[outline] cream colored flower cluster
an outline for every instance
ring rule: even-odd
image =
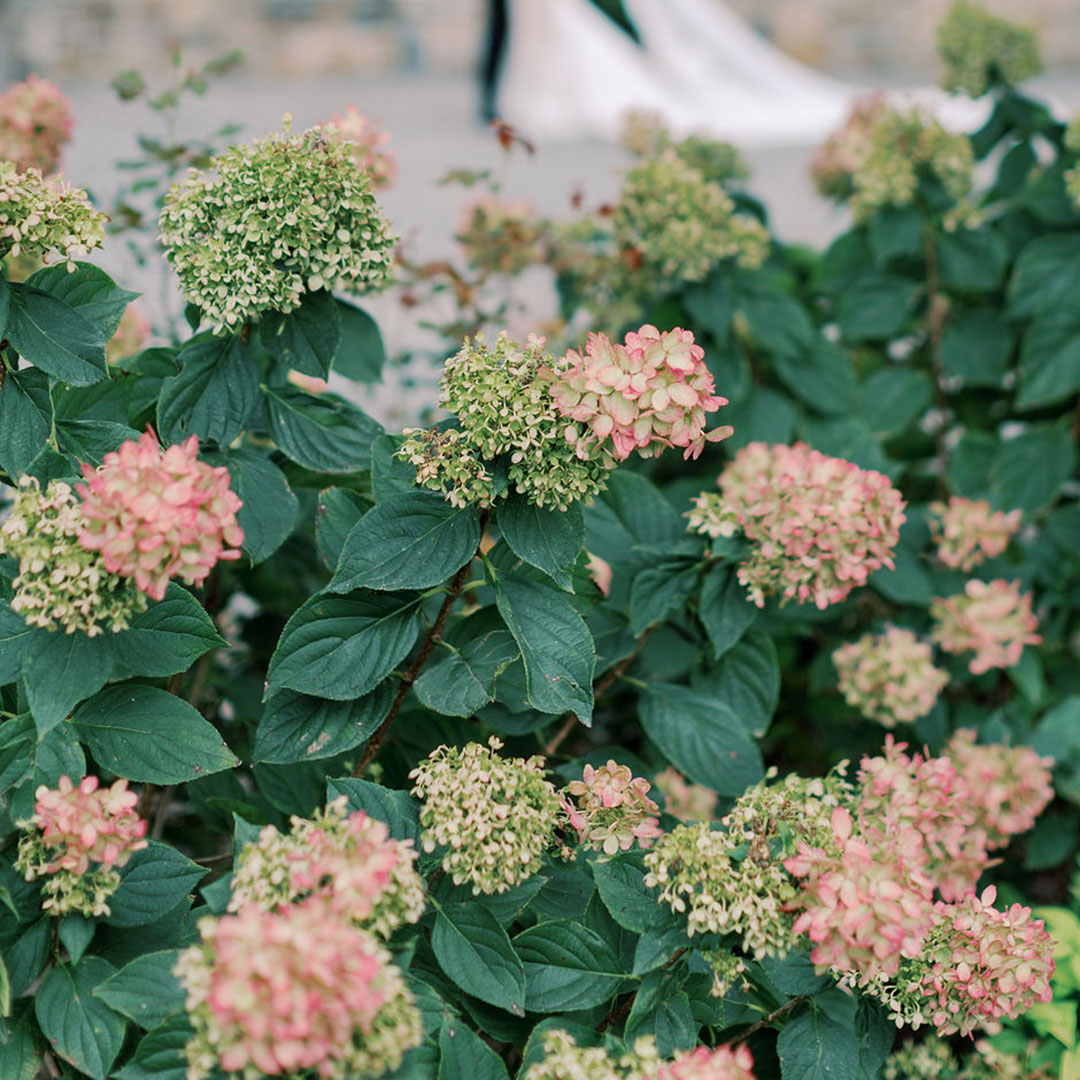
[[[471,742],[463,748],[440,746],[409,775],[415,783],[412,793],[421,799],[421,844],[426,852],[442,849],[442,866],[456,884],[470,882],[474,894],[504,892],[537,873],[560,819],[560,804],[554,786],[544,777],[543,758],[502,758],[497,752],[504,745],[493,735],[486,746]]]
[[[109,570],[98,553],[86,550],[79,540],[87,525],[81,504],[69,484],[52,480],[43,493],[36,478],[22,475],[9,516],[0,527],[0,551],[18,559],[19,573],[13,582],[12,610],[23,616],[28,625],[54,630],[61,626],[67,634],[80,632],[92,637],[105,631],[118,632],[127,628],[132,618],[147,608],[147,599],[132,580]]]
[[[932,1037],[919,1042],[908,1042],[889,1056],[883,1067],[881,1080],[1038,1080],[1043,1074],[1043,1069],[1031,1070],[1017,1055],[1000,1050],[985,1039],[975,1041],[970,1054],[960,1063],[953,1054],[949,1044],[941,1038]]]
[[[633,110],[627,114],[620,140],[628,151],[638,157],[654,157],[668,150],[672,151],[687,165],[698,170],[706,181],[724,185],[749,176],[749,170],[735,145],[697,134],[675,139],[665,124],[662,115],[644,110]]]
[[[940,84],[946,91],[963,93],[972,98],[979,98],[1000,81],[1012,87],[1043,72],[1043,64],[1037,36],[1034,28],[1013,23],[992,14],[981,6],[962,0],[957,0],[937,29],[937,49],[944,66]]]
[[[953,495],[947,502],[934,502],[929,505],[932,536],[937,546],[937,556],[944,565],[967,572],[986,560],[1002,554],[1020,527],[1022,515],[1020,509],[1009,512],[993,511],[987,500],[973,500]]]
[[[565,790],[572,799],[564,799],[562,804],[582,846],[611,856],[630,849],[636,842],[640,848],[647,849],[662,833],[655,815],[659,812],[658,806],[648,795],[651,785],[642,778],[635,778],[630,768],[611,760],[597,769],[588,763],[584,766],[583,779],[569,782]]]
[[[287,313],[298,307],[307,293],[338,289],[359,293],[377,290],[389,282],[395,239],[374,198],[368,174],[356,167],[351,145],[338,133],[315,129],[296,135],[288,129],[228,150],[212,160],[208,171],[192,170],[186,179],[170,188],[160,218],[161,241],[179,277],[181,290],[218,331],[239,327],[270,311]]]
[[[972,674],[978,675],[994,668],[1008,668],[1018,662],[1026,645],[1039,644],[1042,639],[1037,631],[1039,621],[1032,610],[1032,599],[1030,594],[1020,592],[1020,582],[998,579],[988,582],[973,579],[966,583],[964,591],[946,598],[935,598],[929,608],[934,624],[932,638],[945,651],[953,654],[974,653],[968,665]]]
[[[74,120],[71,104],[56,84],[31,73],[24,81],[9,86],[0,96],[0,160],[12,160],[21,172],[34,167],[46,176],[59,170],[61,148],[71,137]]]
[[[827,198],[845,202],[853,193],[853,175],[860,164],[871,152],[874,127],[882,113],[888,109],[887,96],[881,92],[861,96],[854,103],[848,117],[842,126],[831,134],[815,153],[810,164],[811,177],[819,192]]]

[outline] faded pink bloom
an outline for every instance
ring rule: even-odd
[[[698,497],[690,514],[690,528],[714,537],[732,534],[741,529],[752,546],[751,555],[738,568],[738,579],[749,588],[750,599],[761,608],[766,595],[779,594],[783,601],[813,602],[820,610],[845,599],[852,589],[865,584],[872,572],[882,566],[893,568],[892,553],[899,539],[899,529],[905,519],[903,498],[886,476],[838,458],[829,457],[800,442],[790,446],[754,442],[742,448],[718,479],[721,495],[706,493]]]
[[[32,74],[24,81],[12,85],[0,95],[0,159],[14,160],[20,173],[34,166],[46,175],[54,173],[59,169],[61,146],[70,139],[73,125],[73,115],[70,103],[55,83]]]
[[[946,651],[954,654],[970,651],[976,653],[969,663],[969,670],[977,676],[993,668],[1008,668],[1019,661],[1025,645],[1040,643],[1042,639],[1036,632],[1038,621],[1032,611],[1030,594],[1021,594],[1019,581],[1007,582],[1001,578],[988,583],[978,580],[968,580],[964,592],[944,599],[935,597],[929,611],[936,624],[931,637]]]
[[[1011,837],[1028,831],[1054,796],[1051,774],[1053,758],[1040,756],[1030,747],[1010,747],[1000,744],[977,745],[975,732],[961,728],[954,734],[945,751],[956,768],[958,780],[966,789],[966,802],[975,812],[977,826],[985,832],[989,849],[1004,847]]]
[[[679,1052],[672,1061],[661,1063],[654,1073],[650,1070],[644,1073],[644,1080],[754,1080],[753,1058],[749,1049],[744,1046],[734,1047],[722,1046],[714,1048],[699,1046],[692,1050]]]
[[[583,355],[570,349],[557,369],[541,369],[551,383],[551,393],[562,416],[588,426],[584,437],[570,424],[565,435],[576,447],[579,458],[591,457],[594,443],[621,461],[635,452],[644,457],[657,456],[666,447],[682,447],[685,459],[698,458],[706,442],[719,442],[734,432],[729,425],[705,432],[706,414],[717,411],[728,400],[716,395],[713,378],[704,362],[704,350],[695,344],[692,332],[676,328],[663,333],[650,324],[626,335],[624,345],[611,342],[604,334],[590,334]]]
[[[102,467],[82,466],[87,483],[78,485],[87,525],[78,538],[85,550],[100,551],[107,570],[135,580],[137,587],[156,600],[162,600],[170,577],[179,576],[192,585],[202,583],[218,560],[236,559],[244,536],[235,516],[242,502],[230,489],[229,471],[224,467],[212,467],[198,460],[198,438],[194,436],[163,451],[155,435],[149,430],[137,440],[129,440],[105,456]]]
[[[329,387],[328,381],[323,378],[306,374],[295,370],[289,370],[287,377],[289,383],[309,393],[318,395],[326,392]]]
[[[590,575],[597,587],[605,597],[609,596],[613,577],[613,570],[610,564],[595,554],[587,552],[589,558],[587,568]]]
[[[925,715],[933,708],[940,692],[948,682],[948,674],[933,665],[931,645],[919,640],[911,630],[890,626],[881,635],[868,634],[835,650],[831,656],[839,676],[838,686],[846,701],[865,717],[890,728],[901,722],[911,722]]]
[[[344,114],[335,114],[322,128],[339,133],[347,143],[351,144],[351,154],[358,167],[367,171],[371,179],[373,189],[377,190],[393,186],[399,167],[395,156],[387,147],[391,137],[389,133],[380,130],[354,105],[349,105]]]
[[[853,192],[853,174],[871,152],[873,145],[872,134],[879,117],[889,108],[885,93],[877,92],[860,98],[854,104],[848,118],[840,128],[828,137],[824,144],[816,151],[810,165],[811,176],[820,193],[828,198],[847,199]]]
[[[581,781],[570,781],[565,791],[577,800],[576,804],[565,798],[561,803],[583,846],[602,851],[608,856],[631,849],[635,842],[645,850],[662,834],[656,816],[659,807],[648,795],[651,785],[642,778],[634,778],[629,767],[610,760],[598,769],[586,763]]]
[[[110,364],[116,363],[141,351],[149,341],[152,331],[151,323],[138,309],[134,303],[128,303],[116,330],[106,346],[106,358]]]
[[[1010,539],[1019,529],[1022,516],[1020,509],[1009,512],[993,511],[987,500],[972,500],[953,495],[947,503],[935,502],[930,504],[930,523],[939,558],[944,565],[967,572],[987,559],[996,557],[1004,552]]]
[[[73,875],[85,874],[91,862],[107,867],[124,866],[133,853],[148,846],[144,837],[148,824],[137,813],[138,796],[127,789],[127,780],[119,779],[108,788],[100,788],[98,776],[87,776],[76,786],[68,776],[60,776],[56,790],[43,785],[35,791],[35,813],[29,822],[39,828],[41,841],[51,850],[52,862],[38,868],[39,874],[51,874],[63,869]]]
[[[666,801],[666,812],[683,821],[708,821],[714,819],[718,797],[716,792],[701,785],[687,782],[684,777],[670,766],[654,777],[655,786],[664,794]]]

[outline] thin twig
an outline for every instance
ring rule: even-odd
[[[766,1016],[751,1025],[731,1038],[723,1041],[720,1045],[735,1045],[745,1041],[758,1031],[770,1026],[778,1019],[810,999],[806,996],[798,996],[790,1000]]]

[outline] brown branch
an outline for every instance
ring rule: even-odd
[[[766,1016],[751,1025],[731,1038],[723,1041],[720,1045],[735,1045],[745,1041],[758,1031],[770,1026],[778,1019],[810,999],[806,996],[798,996],[790,1000]]]

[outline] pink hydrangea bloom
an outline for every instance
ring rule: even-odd
[[[753,1058],[749,1049],[744,1046],[734,1047],[722,1046],[715,1048],[699,1046],[692,1050],[678,1053],[672,1061],[661,1063],[655,1072],[647,1072],[648,1080],[754,1080]]]
[[[948,682],[948,674],[934,666],[931,647],[928,642],[920,641],[912,631],[890,625],[882,634],[868,634],[835,650],[831,656],[839,676],[838,686],[846,701],[864,716],[890,728],[901,722],[911,722],[925,715],[933,708],[940,692]]]
[[[198,460],[198,439],[194,436],[163,451],[154,434],[148,430],[137,441],[127,440],[118,450],[106,454],[101,468],[82,465],[87,484],[78,485],[87,526],[78,539],[86,550],[100,551],[107,570],[135,580],[137,587],[156,600],[162,599],[171,576],[179,576],[192,585],[202,583],[218,560],[239,558],[243,533],[235,518],[242,501],[230,490],[228,469],[210,466]]]
[[[1019,529],[1022,516],[1020,509],[1009,512],[993,511],[987,500],[973,500],[953,495],[947,503],[937,502],[930,504],[930,523],[939,559],[947,566],[967,572],[985,560],[1004,553],[1010,539]]]
[[[44,175],[55,173],[59,167],[61,146],[70,139],[73,125],[73,114],[70,103],[55,83],[31,73],[25,81],[11,85],[0,97],[0,159],[14,160],[20,173],[32,167],[40,169]]]
[[[1007,582],[1001,578],[988,583],[978,580],[968,580],[964,592],[945,598],[934,598],[929,611],[935,622],[932,637],[946,652],[954,653],[975,652],[968,669],[977,676],[993,668],[1006,668],[1018,663],[1025,645],[1040,643],[1042,639],[1036,632],[1038,621],[1032,611],[1030,594],[1021,594],[1019,581]]]
[[[872,572],[882,566],[893,568],[892,553],[899,539],[899,529],[905,519],[903,498],[886,476],[838,458],[829,457],[800,442],[790,446],[754,442],[742,448],[718,479],[722,495],[703,494],[690,516],[690,527],[712,536],[731,535],[740,528],[752,546],[751,556],[739,566],[738,575],[756,605],[763,606],[765,595],[778,594],[786,601],[813,602],[820,610],[845,599],[854,587],[864,585]]]
[[[999,744],[977,745],[974,731],[959,729],[946,746],[946,752],[956,768],[959,782],[967,789],[966,802],[975,812],[978,827],[986,833],[988,848],[1004,847],[1012,836],[1021,834],[1033,827],[1038,816],[1054,797],[1051,772],[1054,759],[1040,756],[1030,747],[1010,747]]]
[[[718,793],[708,788],[688,781],[670,765],[654,777],[655,786],[664,794],[666,802],[666,812],[683,821],[709,821],[715,817],[718,798]]]
[[[925,955],[925,969],[921,981],[927,1011],[940,1035],[969,1034],[977,1027],[992,1033],[1000,1030],[1002,1017],[1015,1018],[1038,1002],[1052,1001],[1050,979],[1055,967],[1052,956],[1054,944],[1040,919],[1031,919],[1031,909],[1016,903],[1004,911],[995,908],[996,889],[990,886],[979,896],[970,894],[957,904],[937,903],[935,910],[935,925]]]
[[[570,349],[558,369],[542,369],[551,382],[551,393],[562,416],[588,426],[584,436],[571,424],[565,435],[576,446],[579,457],[591,457],[593,444],[607,451],[618,460],[627,460],[635,450],[643,457],[657,456],[666,447],[682,447],[686,458],[698,458],[706,442],[722,441],[734,432],[730,425],[705,432],[706,415],[727,404],[727,399],[717,396],[713,378],[704,362],[704,350],[695,344],[692,332],[676,328],[662,333],[652,325],[646,325],[626,335],[624,344],[613,343],[603,334],[590,334],[583,355]]]
[[[124,866],[134,852],[146,847],[147,822],[139,817],[137,810],[138,796],[127,789],[127,779],[118,779],[110,787],[100,788],[98,776],[87,776],[77,786],[65,775],[60,777],[57,788],[39,787],[35,793],[35,813],[30,822],[40,828],[40,839],[54,854],[53,861],[39,868],[39,873],[49,874],[64,870],[74,875],[85,874],[91,862],[107,867]]]
[[[322,127],[340,134],[347,143],[351,144],[351,153],[358,167],[367,171],[371,177],[372,187],[377,190],[392,186],[397,176],[398,168],[396,157],[387,147],[391,137],[389,133],[380,130],[354,105],[349,105],[343,114],[336,114]]]
[[[852,193],[854,173],[872,150],[872,133],[878,120],[888,107],[887,96],[880,92],[863,96],[854,102],[851,112],[843,125],[829,136],[823,145],[815,152],[810,165],[810,173],[816,187],[826,198],[845,199]]]
[[[630,768],[610,760],[598,769],[586,763],[582,780],[569,782],[565,791],[576,800],[564,799],[561,804],[582,844],[611,856],[630,849],[636,841],[642,849],[647,849],[662,833],[657,822],[658,806],[648,795],[651,786],[644,778],[634,778]]]
[[[792,928],[795,935],[805,934],[813,944],[811,958],[819,972],[833,968],[856,974],[859,983],[896,974],[903,959],[917,957],[933,920],[933,884],[923,871],[923,843],[921,835],[911,827],[898,829],[871,848],[867,841],[854,835],[851,814],[840,806],[832,812],[832,827],[839,854],[800,841],[797,853],[783,862],[786,869],[795,877],[804,879],[801,892],[788,906],[799,913]]]

